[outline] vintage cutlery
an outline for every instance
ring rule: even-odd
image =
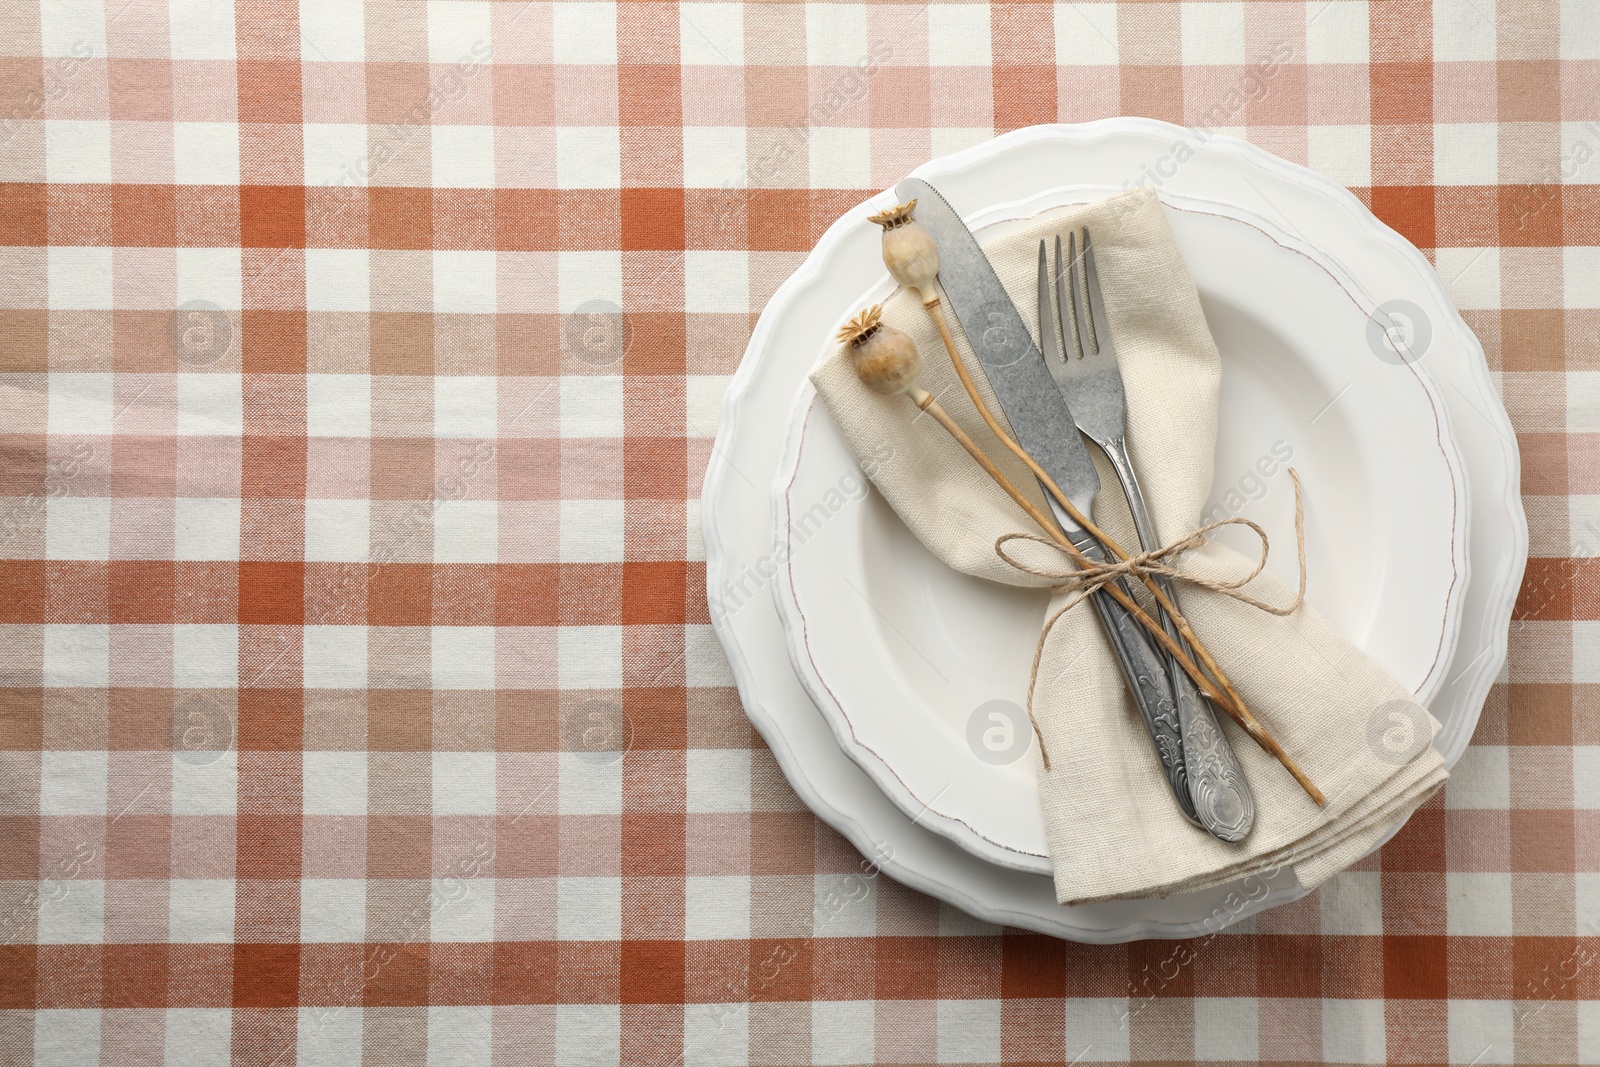
[[[1018,442],[1062,489],[1080,513],[1089,514],[1100,481],[1064,398],[1057,388],[1018,311],[973,235],[936,189],[920,179],[908,178],[895,187],[900,201],[919,200],[918,217],[936,239],[940,256],[939,279],[946,297],[979,360]],[[1090,597],[1109,638],[1145,722],[1178,805],[1188,819],[1197,821],[1185,769],[1180,719],[1173,699],[1166,658],[1130,613],[1103,591]],[[1101,544],[1051,499],[1049,508],[1062,530],[1086,557],[1102,562],[1108,557]]]
[[[1060,236],[1055,237],[1055,270],[1050,269],[1044,241],[1040,241],[1038,275],[1039,339],[1049,371],[1069,407],[1077,428],[1103,450],[1121,483],[1141,545],[1149,551],[1161,546],[1126,445],[1124,387],[1114,347],[1114,334],[1105,309],[1088,228],[1084,229],[1080,255],[1076,234],[1069,235],[1065,261]],[[1189,788],[1199,822],[1213,835],[1228,842],[1244,839],[1253,824],[1254,804],[1238,762],[1209,703],[1169,654],[1165,655],[1178,713]],[[1182,646],[1183,640],[1168,613],[1157,604],[1164,630]],[[1155,575],[1164,593],[1176,604],[1176,592],[1168,577]]]

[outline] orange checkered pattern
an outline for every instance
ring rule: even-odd
[[[7,0],[0,26],[0,1064],[247,1065],[1053,1063],[1600,1063],[1600,35],[1592,0],[1338,0],[778,3],[651,0]],[[879,876],[801,805],[745,719],[708,623],[696,500],[722,391],[762,304],[836,215],[929,158],[1025,124],[1141,114],[1239,135],[1345,183],[1432,258],[1486,350],[1520,434],[1533,553],[1506,671],[1451,782],[1389,846],[1310,897],[1197,941],[1085,947],[983,924]]]

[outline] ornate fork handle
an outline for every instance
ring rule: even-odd
[[[1221,840],[1238,841],[1248,834],[1254,819],[1253,798],[1244,781],[1242,771],[1211,706],[1191,680],[1163,650],[1162,657],[1169,667],[1178,716],[1190,792],[1198,821]],[[1161,547],[1122,436],[1098,442],[1119,476],[1141,545],[1147,549]],[[1188,646],[1163,608],[1158,615],[1165,631],[1188,652]],[[1154,576],[1164,592],[1176,605],[1177,599],[1173,583],[1164,576]]]
[[[1172,686],[1164,654],[1130,613],[1102,589],[1090,596],[1135,699],[1179,807],[1187,818],[1198,823],[1192,789],[1186,768],[1186,739],[1183,733],[1180,708],[1174,704]],[[1108,557],[1099,542],[1069,521],[1062,526],[1085,557],[1104,563]],[[1066,517],[1057,512],[1058,519]]]

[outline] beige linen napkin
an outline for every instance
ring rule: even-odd
[[[1249,705],[1329,799],[1318,809],[1282,766],[1219,712],[1257,804],[1255,827],[1242,844],[1221,843],[1182,818],[1092,607],[1082,603],[1067,612],[1047,638],[1033,709],[1052,762],[1040,774],[1040,789],[1058,900],[1064,904],[1184,893],[1292,865],[1301,883],[1312,887],[1365,853],[1447,778],[1441,758],[1429,743],[1439,726],[1399,684],[1307,607],[1281,618],[1189,584],[1179,585],[1184,612]],[[1197,529],[1213,476],[1220,362],[1193,285],[1155,196],[1141,190],[1087,207],[1057,209],[1023,223],[985,249],[1016,304],[1030,320],[1036,299],[1037,241],[1089,224],[1126,390],[1128,442],[1161,537],[1167,543]],[[1049,586],[1050,582],[1007,565],[994,555],[995,540],[1006,532],[1035,531],[1027,518],[936,423],[905,398],[874,395],[855,379],[847,355],[835,351],[812,373],[812,380],[858,456],[874,455],[872,481],[918,538],[947,564],[968,574],[1016,586]],[[884,319],[915,339],[925,364],[921,382],[1014,481],[1044,501],[1029,473],[988,433],[957,381],[934,327],[914,295],[901,289],[885,305]],[[1137,544],[1125,502],[1103,457],[1089,445],[1102,474],[1094,518],[1126,547]],[[1219,579],[1245,574],[1254,563],[1214,542],[1184,555],[1181,567]],[[1294,592],[1265,574],[1248,591],[1274,604],[1288,604]],[[1004,417],[958,327],[961,351],[994,413]],[[1011,541],[1010,553],[1044,563],[1049,550]],[[1408,747],[1400,735],[1414,723],[1418,740]],[[1318,486],[1309,484],[1308,507],[1314,508]],[[1050,613],[1067,599],[1057,592]]]

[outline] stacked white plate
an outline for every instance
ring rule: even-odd
[[[1293,495],[1285,468],[1292,463],[1306,481],[1310,603],[1420,697],[1444,727],[1434,743],[1452,764],[1468,743],[1488,690],[1504,663],[1507,626],[1527,553],[1515,438],[1477,342],[1455,311],[1427,260],[1344,189],[1245,143],[1148,120],[1118,119],[1077,126],[1030,127],[919,168],[985,240],[1048,208],[1102,198],[1141,180],[1158,190],[1223,357],[1222,411],[1209,519],[1240,514],[1264,525],[1276,544],[1292,544]],[[893,877],[985,919],[1090,942],[1188,936],[1304,895],[1290,868],[1260,886],[1231,886],[1185,896],[1065,908],[1055,902],[1027,734],[994,733],[994,710],[1021,707],[1045,596],[954,574],[920,546],[868,484],[806,378],[845,318],[891,291],[868,215],[894,202],[886,191],[838,220],[766,307],[726,398],[701,504],[711,613],[749,715],[806,803]],[[1368,723],[1374,744],[1408,746],[1407,723]],[[1293,554],[1278,552],[1270,568],[1293,579]]]

